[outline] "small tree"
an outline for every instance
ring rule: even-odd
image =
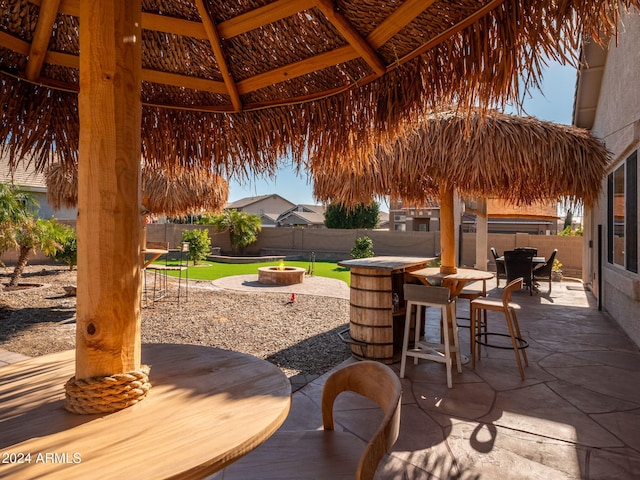
[[[350,250],[350,254],[352,258],[367,258],[372,257],[375,255],[373,251],[373,243],[370,237],[364,236],[356,239],[354,247]]]
[[[62,232],[62,236],[60,240],[60,250],[57,250],[52,257],[54,261],[66,263],[69,267],[70,272],[77,264],[77,242],[76,233],[74,229],[70,227],[65,227]]]
[[[182,242],[189,242],[189,258],[192,259],[195,265],[200,261],[205,259],[210,252],[211,246],[208,230],[204,229],[195,229],[191,230],[186,230],[182,232]]]
[[[341,204],[332,204],[328,206],[325,215],[325,226],[328,228],[343,229],[351,229],[366,228],[371,229],[377,227],[379,220],[379,206],[375,201],[368,205],[364,204],[360,204],[353,207],[346,207]]]
[[[242,253],[246,247],[256,242],[258,233],[261,231],[261,220],[259,216],[254,214],[250,214],[233,209],[224,211],[220,214],[212,218],[212,224],[216,229],[217,232],[221,232],[228,231],[230,236],[230,242],[233,251],[239,251]]]
[[[18,252],[18,258],[13,272],[10,279],[9,286],[12,287],[17,286],[20,279],[27,264],[29,255],[33,252],[40,250],[46,255],[50,257],[54,255],[61,247],[60,240],[64,237],[63,226],[54,219],[47,219],[49,220],[28,218],[26,219],[17,226],[15,234]]]
[[[61,247],[59,242],[63,236],[63,226],[53,219],[47,220],[34,218],[35,210],[38,205],[31,195],[12,186],[3,184],[0,188],[0,254],[13,247],[18,250],[18,258],[9,282],[9,287],[16,287],[28,262],[29,253],[39,250],[43,251],[46,255],[51,256]]]

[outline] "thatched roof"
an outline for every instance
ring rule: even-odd
[[[497,113],[486,114],[455,111],[448,111],[425,119],[420,126],[388,146],[379,148],[374,154],[362,159],[359,168],[355,169],[328,156],[309,159],[314,179],[314,194],[320,201],[334,201],[350,204],[370,201],[373,196],[389,196],[403,199],[407,203],[423,204],[431,197],[437,197],[441,186],[456,190],[466,197],[498,197],[516,204],[527,204],[542,200],[555,200],[592,205],[598,198],[609,159],[608,153],[603,144],[585,130],[535,119]]]
[[[218,175],[210,171],[195,167],[190,169],[169,172],[165,170],[152,168],[145,165],[142,169],[142,204],[150,213],[158,215],[181,215],[203,211],[214,213],[222,210],[228,201],[228,183]],[[54,209],[58,209],[63,206],[74,207],[78,204],[78,181],[77,166],[66,166],[56,163],[48,168],[46,173],[47,189],[47,199]]]
[[[142,146],[146,163],[173,167],[188,158],[191,166],[222,169],[241,175],[248,170],[272,172],[281,157],[290,153],[296,161],[330,149],[347,162],[371,151],[382,140],[388,140],[438,104],[487,105],[520,99],[518,76],[524,71],[532,85],[538,81],[545,54],[562,61],[583,32],[598,32],[605,37],[615,32],[619,6],[640,6],[640,0],[583,0],[575,3],[562,0],[405,0],[250,0],[244,1],[142,0]],[[4,0],[0,40],[0,150],[8,150],[14,162],[31,155],[39,170],[56,161],[66,164],[77,159],[78,139],[79,40],[79,1]]]

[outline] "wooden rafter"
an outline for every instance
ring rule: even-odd
[[[31,43],[28,62],[25,69],[26,78],[32,81],[38,79],[47,53],[49,42],[51,38],[53,25],[57,17],[60,0],[41,0],[40,10],[34,36]]]
[[[379,76],[383,75],[386,71],[386,67],[384,63],[371,46],[363,39],[352,25],[342,14],[335,10],[334,5],[332,0],[315,0],[316,5],[326,17],[336,28],[347,41],[359,54],[375,72]]]
[[[382,22],[367,38],[367,42],[375,49],[380,47],[434,3],[437,0],[407,0]]]
[[[196,4],[202,20],[207,36],[215,57],[230,99],[235,111],[242,111],[242,102],[235,83],[229,71],[227,63],[223,52],[219,35],[215,25],[211,19],[202,0],[196,0]]]

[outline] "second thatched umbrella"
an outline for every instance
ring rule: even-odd
[[[441,247],[443,272],[454,272],[456,268],[453,219],[453,196],[455,189],[464,197],[499,197],[515,204],[529,204],[542,200],[555,200],[592,206],[598,198],[609,158],[608,153],[602,143],[585,130],[535,119],[497,113],[482,116],[476,112],[448,111],[424,120],[420,127],[391,145],[381,146],[374,155],[362,162],[366,167],[357,171],[330,158],[310,159],[311,169],[314,179],[314,194],[320,200],[352,204],[370,200],[373,196],[387,196],[399,198],[408,203],[423,203],[430,197],[439,197],[441,206]]]
[[[142,204],[150,213],[158,215],[183,215],[198,211],[217,212],[222,210],[228,201],[228,183],[220,176],[206,169],[193,167],[189,169],[181,168],[171,171],[144,166],[142,170]],[[46,177],[48,190],[47,197],[50,204],[57,209],[63,206],[72,207],[77,205],[78,185],[77,168],[55,164],[47,169]]]

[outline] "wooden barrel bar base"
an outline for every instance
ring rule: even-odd
[[[429,260],[405,257],[375,257],[367,259],[355,259],[338,263],[342,266],[348,266],[351,272],[350,301],[350,321],[349,334],[353,342],[350,346],[353,358],[364,360],[372,360],[387,364],[391,364],[400,361],[405,320],[405,305],[403,293],[404,275],[405,271],[422,268]],[[411,324],[415,325],[414,318]]]

